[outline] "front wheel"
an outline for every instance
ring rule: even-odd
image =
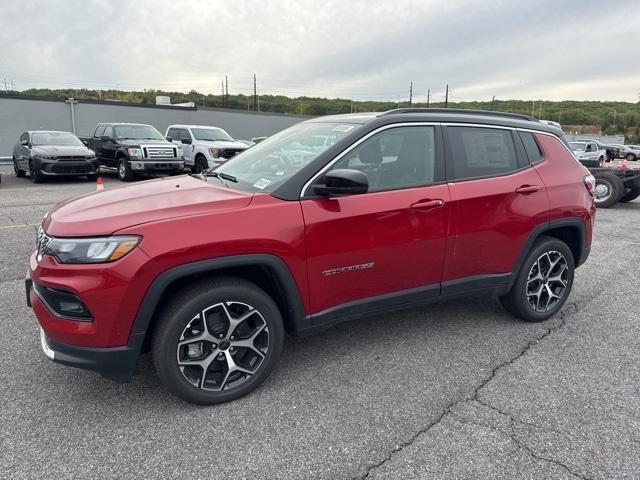
[[[637,159],[636,155],[632,153],[628,153],[626,156],[626,159],[629,161],[635,161]]]
[[[555,238],[545,236],[537,240],[524,262],[513,286],[508,294],[499,299],[506,310],[520,319],[531,322],[539,322],[549,318],[558,312],[569,296],[573,283],[575,267],[573,255],[568,246],[563,242]]]
[[[129,162],[123,158],[119,160],[117,168],[118,178],[122,181],[126,182],[130,181],[135,177],[130,167]]]
[[[35,165],[33,161],[32,160],[29,164],[30,172],[31,179],[33,183],[41,183],[43,179],[43,175],[41,173],[39,168]]]
[[[203,282],[185,290],[172,299],[160,318],[152,342],[153,362],[161,381],[170,392],[188,402],[207,405],[229,401],[245,395],[259,386],[274,368],[280,355],[284,340],[284,328],[280,311],[272,299],[263,291],[253,284],[238,278],[226,277]]]
[[[209,168],[208,163],[206,159],[203,155],[197,155],[194,161],[193,173],[197,174]]]

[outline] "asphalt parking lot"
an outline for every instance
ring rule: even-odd
[[[640,200],[599,211],[592,253],[588,263],[577,271],[573,293],[561,314],[542,324],[528,324],[511,319],[495,300],[477,297],[351,322],[310,338],[289,338],[278,368],[258,391],[235,402],[213,407],[194,407],[170,396],[159,384],[149,358],[144,357],[132,384],[116,384],[91,373],[53,364],[40,351],[36,319],[25,303],[23,279],[28,255],[33,247],[36,227],[46,210],[58,201],[94,190],[96,184],[82,180],[33,185],[29,180],[3,174],[0,190],[0,261],[1,343],[6,350],[0,362],[0,478],[171,478],[384,479],[411,478],[447,479],[474,478],[632,479],[640,477],[640,294]],[[114,175],[105,175],[105,188],[120,186]]]

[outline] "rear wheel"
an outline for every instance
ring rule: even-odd
[[[24,177],[26,172],[18,167],[17,161],[14,156],[13,160],[13,164],[15,175],[18,177]]]
[[[171,393],[187,401],[200,404],[214,404],[229,401],[247,394],[259,386],[268,376],[276,364],[282,349],[284,338],[284,328],[279,309],[270,297],[255,285],[237,278],[225,277],[200,283],[175,296],[161,316],[152,341],[152,352],[155,368],[162,382]]]
[[[565,302],[571,291],[575,270],[573,254],[565,243],[555,238],[545,236],[537,240],[524,262],[513,286],[508,294],[500,298],[503,307],[513,315],[525,321],[536,322],[545,320],[557,313]]]
[[[624,192],[624,185],[621,179],[612,173],[606,172],[602,172],[594,174],[596,182],[594,193],[596,206],[600,208],[607,208],[618,202],[621,198]]]
[[[125,182],[131,181],[134,177],[134,175],[127,160],[123,158],[121,158],[118,163],[117,169],[118,177],[121,181],[127,181]]]
[[[206,159],[203,155],[198,155],[195,157],[193,171],[195,173],[200,173],[208,168],[208,163]]]
[[[626,156],[626,159],[629,161],[635,161],[637,159],[636,155],[632,153],[628,153]]]

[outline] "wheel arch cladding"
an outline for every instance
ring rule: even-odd
[[[512,271],[515,275],[519,272],[529,251],[531,250],[537,239],[543,236],[548,236],[556,238],[564,242],[571,250],[576,268],[585,261],[586,242],[584,221],[580,218],[575,217],[550,221],[540,225],[533,229],[519,255]]]
[[[241,255],[204,260],[174,267],[160,274],[149,287],[134,321],[130,336],[130,342],[137,342],[140,349],[146,349],[153,330],[156,315],[172,297],[167,292],[177,291],[204,278],[223,275],[242,278],[254,284],[266,292],[275,302],[281,313],[287,333],[296,334],[302,329],[305,317],[301,294],[288,268],[283,260],[272,255],[254,254],[250,255]]]

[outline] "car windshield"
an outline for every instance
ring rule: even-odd
[[[217,128],[192,128],[191,130],[195,139],[203,141],[233,141],[233,139],[228,133],[221,129]]]
[[[163,136],[154,128],[152,126],[144,125],[124,125],[124,126],[115,126],[115,134],[117,139],[134,139],[138,140],[142,139],[159,140],[164,140]]]
[[[586,144],[584,143],[574,142],[570,142],[569,144],[574,151],[585,151],[586,147]]]
[[[298,172],[334,144],[360,125],[355,124],[333,123],[324,122],[310,123],[305,122],[293,126],[279,133],[268,138],[240,154],[218,167],[205,173],[208,181],[218,181],[230,187],[252,192],[271,192],[289,178]]]
[[[32,145],[72,146],[83,146],[84,144],[73,134],[65,132],[40,132],[32,134]]]

